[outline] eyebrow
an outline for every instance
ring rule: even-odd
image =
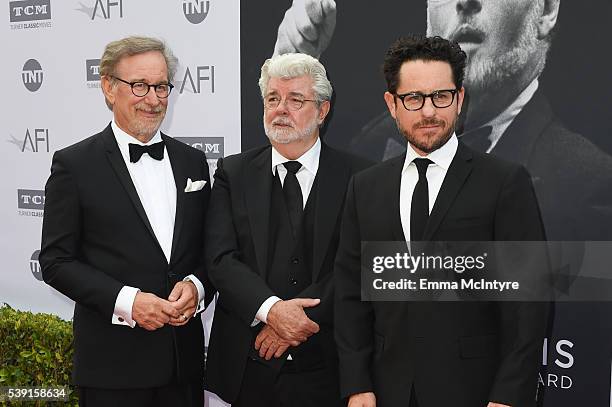
[[[306,98],[307,97],[303,94],[299,92],[289,92],[289,96],[298,96],[304,98]],[[272,96],[276,96],[280,94],[276,91],[271,91],[265,96],[267,97]]]

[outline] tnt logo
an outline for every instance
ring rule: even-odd
[[[174,137],[179,141],[205,152],[207,159],[216,159],[224,157],[224,137]]]
[[[42,68],[40,64],[37,60],[33,59],[29,59],[23,66],[22,75],[22,79],[25,87],[31,92],[35,92],[41,88],[43,80],[43,72]]]
[[[39,152],[41,148],[42,148],[49,152],[49,129],[36,128],[38,129],[33,129],[33,133],[27,128],[24,139],[21,147],[21,151],[24,152],[27,150],[34,152]]]
[[[40,266],[39,259],[40,250],[36,250],[32,255],[29,261],[30,269],[31,272],[34,277],[39,281],[43,281],[43,279]]]
[[[51,9],[50,0],[27,0],[23,1],[15,1],[9,2],[10,18],[10,23],[17,22],[47,20],[51,19]]]
[[[183,12],[186,18],[190,23],[194,24],[198,24],[202,22],[207,16],[209,12],[210,6],[209,1],[197,0],[183,0]]]

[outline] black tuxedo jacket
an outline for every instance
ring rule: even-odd
[[[335,270],[336,301],[335,328],[340,360],[341,392],[343,396],[374,390],[380,407],[408,406],[411,390],[415,389],[420,407],[449,405],[465,407],[485,406],[489,400],[519,407],[534,405],[542,342],[546,326],[546,305],[513,302],[361,302],[360,287],[360,250],[362,241],[405,241],[400,220],[399,199],[401,173],[405,157],[400,156],[357,174],[349,185]],[[425,230],[423,240],[438,241],[544,241],[544,234],[536,197],[528,174],[524,168],[472,151],[461,142],[441,187]]]
[[[244,370],[254,339],[250,327],[261,304],[272,295],[277,295],[266,283],[269,237],[270,205],[272,186],[271,148],[268,144],[218,161],[210,208],[207,215],[206,244],[206,257],[211,280],[219,292],[209,344],[206,374],[207,388],[229,402],[235,401],[240,389]],[[337,363],[332,327],[333,317],[333,296],[332,271],[338,243],[341,214],[348,182],[353,173],[366,167],[368,162],[337,151],[322,143],[317,175],[318,191],[316,195],[313,251],[312,256],[312,283],[296,297],[320,298],[322,302],[318,306],[305,310],[309,317],[320,325],[321,331],[309,339],[318,343],[332,361]]]
[[[203,331],[200,317],[192,318],[188,324],[175,328],[169,325],[154,331],[111,324],[115,301],[120,290],[125,284],[166,299],[176,283],[192,273],[204,284],[207,297],[212,294],[203,265],[203,229],[210,193],[208,165],[202,152],[162,134],[171,163],[177,190],[177,200],[171,259],[168,263],[152,229],[109,125],[102,132],[55,153],[47,185],[40,260],[44,281],[76,302],[73,321],[74,339],[73,381],[76,385],[100,388],[140,388],[161,386],[169,383],[177,372],[179,380],[203,377],[204,359]],[[187,178],[207,181],[205,187],[197,192],[184,193]]]

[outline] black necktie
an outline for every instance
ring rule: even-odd
[[[283,193],[287,207],[294,235],[296,235],[299,229],[301,223],[303,212],[303,199],[300,185],[297,179],[296,174],[302,166],[298,161],[288,161],[283,164],[287,171],[284,181],[283,188]]]
[[[130,161],[133,163],[138,162],[141,157],[144,153],[148,153],[150,157],[156,160],[162,160],[164,156],[164,141],[148,145],[141,145],[129,143],[129,149]]]
[[[482,152],[486,152],[491,146],[491,141],[489,137],[492,131],[492,126],[485,126],[472,130],[465,131],[460,137],[460,141],[461,140],[475,150]]]
[[[428,166],[433,163],[431,160],[423,158],[417,158],[413,160],[418,170],[419,178],[414,190],[412,197],[411,207],[410,228],[410,240],[416,242],[422,239],[429,216],[428,182],[426,176]]]

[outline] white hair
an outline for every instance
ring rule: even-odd
[[[278,55],[266,60],[261,69],[261,74],[259,82],[262,98],[267,94],[268,85],[270,78],[275,77],[286,79],[291,79],[307,75],[311,77],[313,81],[313,90],[318,103],[331,100],[333,89],[331,84],[327,77],[326,71],[323,65],[315,58],[309,55],[300,53],[288,53],[286,54]]]

